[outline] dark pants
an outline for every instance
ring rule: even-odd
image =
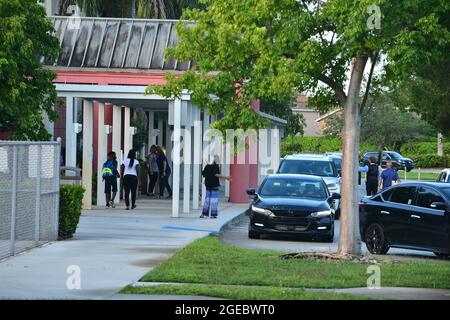
[[[370,196],[376,194],[378,190],[378,184],[376,183],[366,183],[366,190],[367,196]]]
[[[131,175],[125,175],[123,181],[124,181],[125,197],[126,206],[128,207],[130,206],[129,199],[130,192],[131,192],[131,196],[132,204],[134,207],[136,201],[136,197],[137,187],[138,181],[137,176]]]
[[[156,183],[158,179],[158,172],[154,172],[151,174],[149,174],[149,178],[148,193],[153,194]]]
[[[170,174],[164,176],[161,175],[159,178],[159,182],[160,196],[161,198],[164,194],[164,190],[167,188],[168,193],[170,198],[172,195],[172,190],[169,184],[169,180]]]

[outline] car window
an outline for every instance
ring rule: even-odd
[[[282,162],[278,173],[291,174],[302,174],[318,176],[327,177],[333,177],[337,176],[336,172],[334,169],[333,163],[330,161],[305,160],[304,160],[286,160]]]
[[[328,195],[325,185],[319,181],[308,181],[297,179],[275,178],[266,180],[259,193],[261,196],[290,197],[306,198],[317,199],[326,199]]]
[[[392,202],[404,204],[412,204],[412,200],[413,200],[416,187],[396,187],[398,188],[393,188],[392,193],[392,194],[389,201]]]
[[[386,201],[390,201],[390,198],[392,194],[393,190],[392,188],[387,190],[383,192],[382,191],[382,195],[381,193],[383,199]]]
[[[439,180],[437,181],[446,182],[447,178],[447,176],[446,172],[442,172]]]
[[[390,152],[386,154],[390,155],[389,156],[396,160],[398,160],[402,158],[403,157],[399,154],[395,152]]]
[[[340,158],[333,158],[333,161],[337,169],[338,170],[342,170],[342,159]]]
[[[445,202],[445,201],[440,194],[436,191],[430,188],[426,187],[420,187],[418,191],[417,200],[417,206],[427,208],[431,208],[431,204],[434,202]]]

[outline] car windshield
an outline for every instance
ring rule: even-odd
[[[307,160],[286,160],[282,162],[280,168],[279,173],[290,174],[302,174],[318,176],[327,177],[333,177],[337,176],[331,161],[327,161]]]
[[[396,160],[402,159],[403,158],[399,153],[395,152],[391,152],[387,153],[390,157]]]
[[[321,181],[311,181],[298,179],[278,178],[269,178],[262,186],[259,195],[264,197],[293,197],[300,198],[323,199],[327,199],[327,192],[324,185]]]
[[[342,168],[342,159],[340,158],[333,158],[333,161],[335,165],[337,170],[341,170]]]

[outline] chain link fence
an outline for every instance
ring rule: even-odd
[[[0,141],[0,259],[16,254],[28,249],[57,239],[58,235],[59,198],[60,144],[56,142],[26,142]]]

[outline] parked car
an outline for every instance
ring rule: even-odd
[[[446,183],[428,182],[409,182],[399,184],[371,197],[365,198],[360,202],[359,208],[361,237],[370,252],[374,254],[386,254],[390,247],[395,247],[431,251],[440,256],[450,256],[450,185]]]
[[[338,153],[328,152],[329,153],[325,153],[325,155],[330,157],[334,163],[339,174],[340,175],[342,175],[342,153]]]
[[[300,236],[320,240],[327,242],[333,242],[334,234],[334,210],[332,207],[333,200],[341,198],[338,193],[330,193],[324,180],[320,177],[307,175],[287,174],[275,174],[267,177],[262,183],[257,193],[254,189],[248,189],[247,194],[255,197],[249,208],[249,214],[250,220],[248,234],[249,238],[254,239],[259,238],[261,234],[280,234]]]
[[[450,169],[445,169],[441,171],[437,179],[437,182],[443,182],[450,183]]]
[[[387,161],[391,161],[394,169],[399,170],[403,170],[406,168],[407,172],[408,172],[414,169],[414,165],[412,160],[403,156],[397,152],[393,151],[383,151],[382,158],[381,167],[385,169]],[[369,158],[373,156],[378,161],[379,151],[370,151],[365,153],[364,153],[360,161],[361,166],[369,165]]]
[[[316,176],[323,178],[331,194],[332,193],[336,193],[340,194],[341,190],[341,179],[340,174],[334,162],[331,157],[325,155],[315,154],[298,154],[294,155],[290,155],[283,158],[281,162],[277,173],[282,174],[300,174]],[[340,201],[336,200],[333,205],[335,212],[336,219],[339,219],[340,213]]]

